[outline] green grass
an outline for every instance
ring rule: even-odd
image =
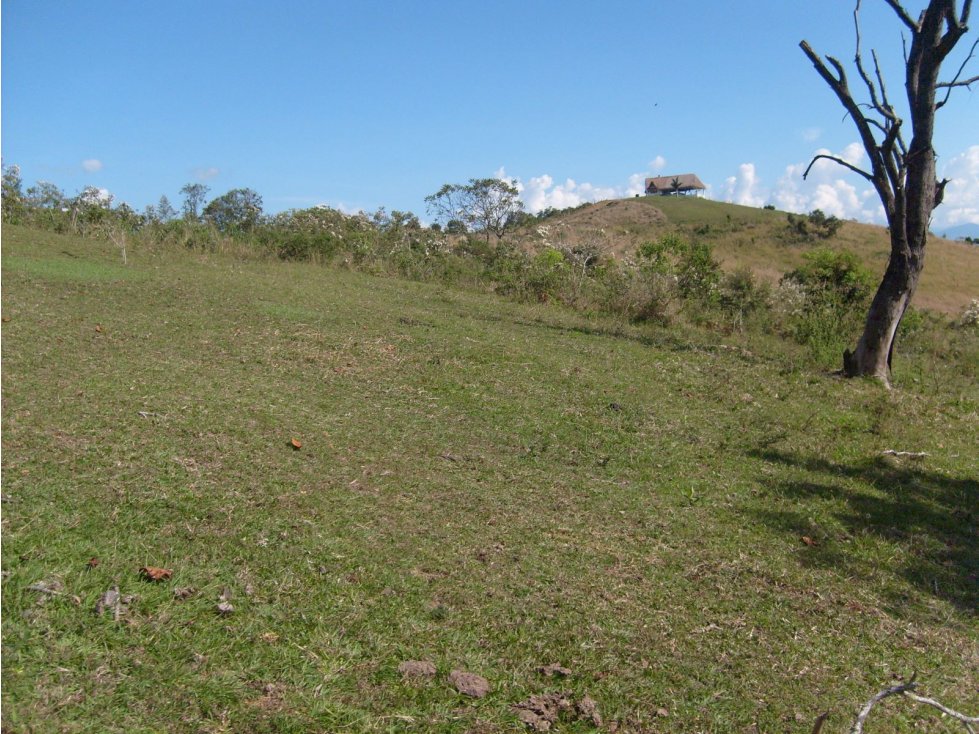
[[[706,333],[634,329],[545,306],[527,307],[478,294],[303,265],[248,263],[184,253],[130,253],[129,267],[106,245],[5,226],[3,260],[3,731],[210,731],[489,732],[522,730],[512,706],[532,694],[557,690],[594,697],[606,722],[621,722],[620,731],[809,731],[818,712],[834,712],[825,732],[845,731],[857,706],[896,677],[917,670],[927,693],[958,709],[974,709],[979,667],[976,419],[979,399],[970,367],[912,355],[896,392],[799,368],[799,356],[777,344],[740,345]],[[911,731],[936,717],[893,700],[874,713],[867,731]],[[455,667],[485,675],[494,689],[484,700],[465,699],[444,681]],[[134,598],[119,622],[92,611],[99,595],[114,585]],[[440,672],[432,683],[406,684],[396,666],[409,659],[431,660]],[[144,564],[173,569],[172,581],[152,585],[137,576]],[[574,671],[564,682],[541,678],[535,668],[556,661]],[[880,457],[884,448],[928,452],[921,462]],[[44,595],[28,587],[57,578],[64,594]],[[221,617],[214,608],[226,588],[236,611]],[[177,601],[172,591],[187,586],[197,593]],[[588,731],[585,723],[568,721],[563,731]]]

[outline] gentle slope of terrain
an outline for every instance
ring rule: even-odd
[[[802,368],[793,350],[753,348],[706,333],[625,327],[543,306],[522,306],[485,295],[304,265],[248,263],[188,253],[131,253],[126,267],[110,245],[5,226],[3,249],[3,731],[503,732],[523,730],[513,706],[535,694],[558,691],[594,700],[609,732],[810,731],[817,713],[833,712],[825,732],[843,732],[859,702],[915,670],[927,691],[957,709],[974,709],[979,667],[976,425],[979,397],[972,372],[949,357],[902,360],[903,390],[888,392],[871,382],[841,380]],[[912,731],[935,715],[894,700],[873,715],[871,732]],[[484,676],[492,690],[481,700],[460,695],[447,681],[455,668]],[[397,666],[408,659],[434,662],[436,677],[404,681]],[[114,586],[125,603],[97,615],[96,601]],[[156,584],[139,578],[144,565],[172,570],[172,578]],[[572,671],[567,679],[547,678],[536,669],[555,662]],[[566,718],[563,731],[590,731],[589,721]],[[887,449],[927,453],[921,460],[881,455]]]
[[[889,250],[888,232],[883,227],[846,221],[834,237],[824,240],[801,241],[789,231],[786,213],[689,197],[641,197],[630,199],[604,201],[554,215],[522,232],[521,240],[530,245],[567,242],[592,242],[618,257],[631,256],[639,244],[675,232],[689,239],[711,243],[716,256],[726,269],[748,268],[769,281],[775,281],[802,263],[804,253],[818,246],[849,250],[856,253],[878,277],[886,266]],[[914,299],[915,306],[957,316],[974,299],[979,297],[979,246],[933,237],[929,241],[925,270]]]

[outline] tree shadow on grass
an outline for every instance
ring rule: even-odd
[[[822,567],[833,567],[858,576],[873,577],[881,570],[876,560],[861,559],[850,544],[862,537],[871,537],[901,547],[887,559],[888,569],[928,595],[947,601],[969,614],[979,611],[979,480],[948,476],[908,462],[892,461],[883,456],[847,464],[795,453],[768,449],[750,451],[748,455],[766,462],[806,471],[817,476],[793,481],[764,477],[763,482],[784,498],[801,500],[816,499],[833,501],[831,513],[838,526],[821,537],[815,537],[811,511],[805,506],[758,510],[757,515],[780,531],[811,538],[816,544],[804,554],[805,563]],[[892,600],[898,613],[907,602],[897,591]]]

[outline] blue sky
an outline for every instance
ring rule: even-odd
[[[803,184],[800,173],[814,153],[826,150],[861,163],[856,133],[833,96],[797,47],[803,37],[818,51],[849,59],[853,56],[853,1],[705,0],[700,2],[536,0],[390,2],[173,0],[167,2],[6,0],[2,2],[2,152],[4,164],[19,164],[26,184],[47,179],[71,194],[93,184],[139,210],[166,194],[176,206],[184,183],[204,182],[215,196],[238,186],[256,189],[270,212],[326,204],[347,210],[402,209],[425,215],[424,198],[445,183],[495,175],[516,178],[529,210],[636,193],[644,176],[695,172],[706,183],[713,199],[802,211],[818,207],[840,216],[880,222],[879,204],[860,179],[827,163]],[[940,170],[954,179],[935,224],[979,223],[979,87],[959,90],[940,114],[936,141]],[[901,92],[901,27],[882,0],[863,1],[864,42],[898,65],[887,66],[892,94]],[[962,43],[949,77],[970,45]],[[915,15],[924,0],[908,0]]]

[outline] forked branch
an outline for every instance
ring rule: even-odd
[[[885,698],[896,695],[901,695],[914,701],[934,707],[947,716],[960,722],[969,734],[975,734],[975,726],[979,724],[979,718],[960,713],[933,699],[922,696],[912,692],[918,687],[915,673],[908,682],[882,690],[876,694],[863,706],[850,730],[850,734],[862,734],[864,724],[875,705]]]

